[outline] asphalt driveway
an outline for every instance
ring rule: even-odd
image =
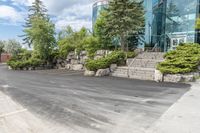
[[[147,81],[133,80],[119,78],[109,77],[95,78],[97,77],[86,77],[82,76],[82,72],[77,72],[62,70],[34,71],[17,71],[7,70],[4,65],[0,65],[0,90],[6,94],[26,108],[32,113],[40,117],[40,118],[62,124],[64,126],[69,127],[77,133],[142,133],[148,128],[174,103],[184,94],[189,90],[190,86],[185,84],[159,83]]]

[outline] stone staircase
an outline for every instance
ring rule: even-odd
[[[133,59],[128,59],[127,62],[127,66],[119,67],[113,72],[112,71],[111,76],[127,78],[137,79],[144,80],[154,80],[154,76],[156,67],[158,63],[163,61],[164,60],[163,57],[164,53],[158,52],[144,52],[140,54],[135,58]]]

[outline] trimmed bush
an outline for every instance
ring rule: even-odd
[[[41,65],[42,63],[43,65],[43,61],[39,59],[29,58],[31,59],[25,60],[18,60],[12,59],[6,63],[13,69],[16,70],[17,69],[21,69],[31,67],[37,67]]]
[[[109,68],[111,64],[117,64],[119,65],[125,62],[125,60],[126,54],[124,52],[120,51],[115,51],[105,57],[103,58],[102,58],[95,60],[88,60],[86,63],[86,68],[91,71],[97,71],[99,69],[104,69]]]
[[[165,58],[166,60],[158,65],[157,67],[162,73],[167,74],[171,74],[186,73],[193,72],[197,70],[198,69],[198,65],[200,65],[200,45],[198,44],[184,44],[179,46],[178,46],[176,50],[166,53]]]
[[[133,58],[137,55],[136,54],[135,52],[127,52],[127,58]]]

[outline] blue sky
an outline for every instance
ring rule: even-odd
[[[83,25],[84,26],[91,29],[92,25],[91,20],[92,8],[92,4],[94,0],[42,0],[44,4],[48,10],[48,12],[50,15],[52,20],[55,24],[56,28],[56,30],[59,30],[68,25],[70,25],[76,30],[80,29]],[[13,39],[22,40],[18,36],[23,34],[22,30],[23,30],[24,19],[27,15],[27,7],[31,5],[31,3],[35,0],[0,0],[0,40]]]

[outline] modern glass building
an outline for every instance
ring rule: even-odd
[[[199,42],[198,35],[199,37],[199,33],[196,29],[195,31],[195,26],[196,20],[199,16],[200,10],[199,6],[200,4],[200,0],[145,0],[144,4],[146,13],[145,16],[145,38],[146,44],[148,44],[152,47],[156,45],[162,51],[167,51],[175,49],[180,43],[191,42]]]
[[[102,9],[106,9],[105,8],[108,4],[108,0],[97,0],[93,5],[92,21],[94,27],[94,25],[97,19],[100,14],[100,12]]]
[[[175,49],[180,43],[191,42],[200,42],[200,32],[195,29],[195,27],[196,19],[200,17],[200,0],[144,0],[145,18],[145,42],[142,46],[142,44],[138,45],[140,49],[141,48],[150,47],[154,47],[156,46],[160,51],[164,51],[164,52]],[[94,25],[99,14],[101,10],[107,6],[108,4],[108,0],[99,0],[101,1],[96,1],[94,5],[93,6],[93,25]]]

